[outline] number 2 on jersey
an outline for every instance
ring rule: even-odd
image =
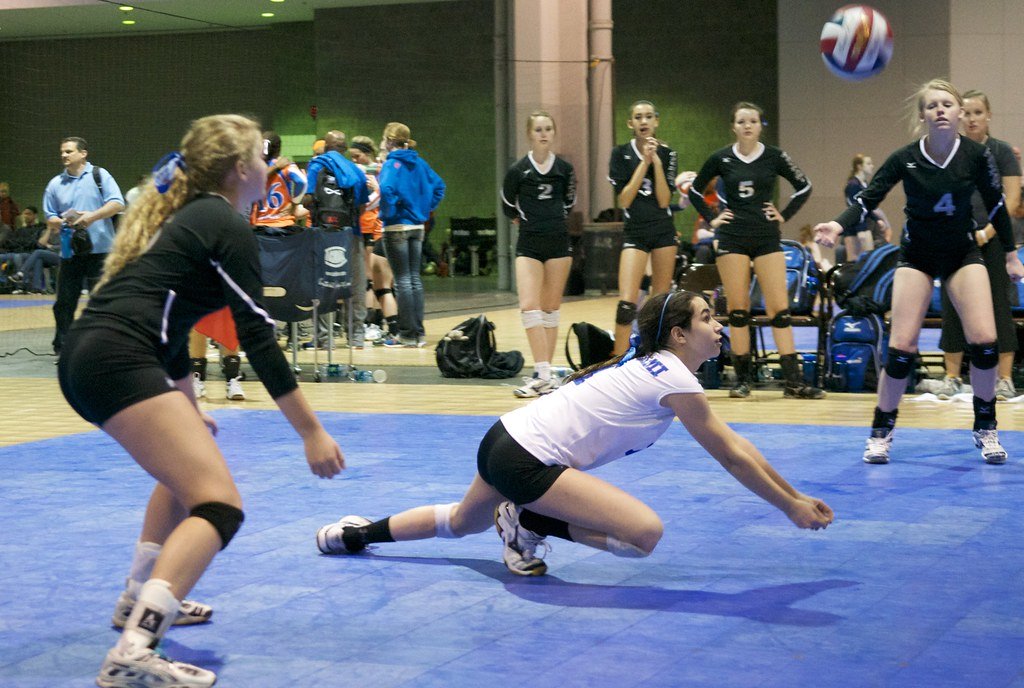
[[[549,200],[553,198],[553,185],[551,184],[542,183],[538,185],[541,191],[537,197],[538,200]]]
[[[933,207],[933,211],[937,213],[944,213],[948,216],[952,216],[956,213],[956,208],[953,202],[953,197],[951,193],[945,193]]]

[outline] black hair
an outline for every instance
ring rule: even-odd
[[[656,295],[647,299],[637,315],[637,328],[639,332],[639,341],[636,346],[635,358],[646,357],[666,347],[672,329],[677,326],[685,330],[691,329],[693,315],[693,302],[698,299],[707,304],[702,295],[691,291],[681,290],[679,291]],[[605,368],[617,365],[623,358],[624,354],[572,373],[565,381],[571,381],[584,377]]]
[[[61,139],[60,143],[72,142],[76,144],[77,150],[82,151],[88,151],[88,146],[86,140],[83,138],[75,136],[69,136]]]
[[[32,212],[33,213],[38,215],[38,211],[37,207],[30,205],[23,207],[23,210],[28,210]]]
[[[267,141],[267,149],[264,158],[267,161],[276,159],[280,154],[282,146],[282,141],[280,136],[274,131],[267,131],[263,133],[264,140]]]

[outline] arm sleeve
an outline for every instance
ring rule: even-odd
[[[396,183],[397,175],[390,165],[386,165],[381,171],[379,176],[380,188],[380,197],[382,205],[382,210],[389,208],[397,208],[399,201],[399,196]]]
[[[613,150],[609,163],[609,168],[608,179],[617,192],[619,191],[628,183],[631,176],[631,172],[626,166],[621,155],[618,155],[618,150]]]
[[[663,170],[666,177],[666,181],[671,194],[675,189],[675,179],[677,175],[678,167],[678,155],[676,151],[666,146],[667,156],[667,160],[663,160]]]
[[[433,211],[437,208],[445,196],[446,186],[443,180],[432,168],[428,168],[433,184],[433,194],[430,211]]]
[[[1003,247],[1004,251],[1008,253],[1016,250],[1011,223],[1005,207],[1005,199],[1003,195],[1001,179],[995,159],[990,150],[986,148],[983,152],[976,172],[975,183],[988,211],[989,220],[992,224]]]
[[[308,163],[306,171],[306,194],[315,194],[319,173],[323,166],[315,157],[313,160]]]
[[[222,278],[224,296],[234,318],[239,339],[253,368],[270,395],[275,399],[295,389],[297,384],[294,374],[276,341],[274,321],[259,302],[263,287],[261,276],[257,242],[250,228],[239,218],[232,217],[225,230],[219,232],[219,240],[212,250],[211,262]]]
[[[780,211],[783,217],[787,221],[795,215],[811,196],[812,185],[805,175],[785,151],[781,151],[779,174],[789,182],[795,190],[785,208]]]
[[[187,338],[175,353],[169,358],[169,362],[166,368],[168,374],[172,380],[179,380],[188,376],[191,371],[191,360],[189,355]]]
[[[53,182],[50,182],[47,186],[44,192],[43,203],[43,207],[44,215],[47,219],[60,216],[60,213],[57,207],[56,193],[54,189]]]
[[[706,221],[710,223],[715,216],[711,208],[706,203],[703,195],[703,191],[707,186],[711,179],[717,176],[717,155],[712,155],[705,162],[692,183],[688,192],[688,197],[694,207]]]
[[[835,219],[845,230],[865,220],[868,214],[877,208],[890,190],[902,179],[902,166],[899,160],[898,153],[894,153],[886,160],[865,189],[854,196],[854,204],[850,206]]]
[[[508,218],[514,219],[520,216],[516,205],[518,197],[518,186],[516,182],[519,176],[518,171],[515,167],[511,167],[506,173],[500,193],[502,202],[502,208],[504,213]]]
[[[103,185],[103,205],[112,201],[119,203],[124,207],[125,203],[123,195],[115,179],[109,173],[105,168],[100,168],[100,174]]]
[[[577,196],[577,181],[574,168],[572,165],[567,163],[567,184],[564,205],[566,213],[575,205]]]
[[[287,167],[283,176],[285,179],[289,193],[292,199],[299,201],[305,193],[307,188],[307,177],[295,163]]]

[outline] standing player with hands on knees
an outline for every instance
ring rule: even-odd
[[[104,267],[105,271],[85,310],[68,332],[58,369],[62,393],[76,412],[114,438],[157,483],[150,497],[127,584],[117,604],[113,623],[125,628],[101,667],[96,684],[109,688],[145,686],[208,687],[217,680],[213,672],[165,658],[154,650],[171,625],[206,621],[212,610],[196,603],[181,603],[219,550],[227,546],[244,520],[241,497],[210,431],[217,432],[214,420],[200,411],[193,394],[187,343],[189,331],[201,317],[229,305],[248,358],[267,390],[303,440],[307,462],[315,475],[328,479],[345,468],[341,450],[310,409],[275,338],[274,322],[257,300],[263,295],[258,250],[253,232],[241,214],[264,195],[267,172],[260,129],[254,121],[234,114],[196,119],[182,141],[180,151],[167,155],[154,171],[154,179],[128,211]]]
[[[722,326],[713,318],[708,303],[697,293],[681,291],[649,297],[638,314],[636,345],[622,356],[577,372],[552,393],[502,416],[484,436],[477,454],[478,472],[460,503],[420,506],[375,522],[351,515],[318,530],[317,545],[324,554],[357,553],[370,544],[431,538],[457,538],[486,530],[494,520],[504,544],[503,560],[512,573],[525,576],[543,575],[548,568],[537,550],[545,548],[547,535],[573,541],[623,557],[649,556],[662,537],[663,525],[657,514],[643,502],[588,471],[649,448],[678,418],[700,445],[746,488],[785,513],[797,527],[817,530],[829,526],[835,515],[824,501],[802,494],[783,479],[750,441],[735,432],[715,415],[694,373],[700,365],[720,352]]]
[[[988,147],[958,133],[963,101],[957,90],[949,83],[935,78],[920,88],[916,98],[915,133],[925,130],[925,136],[891,154],[865,189],[856,196],[857,205],[849,207],[836,220],[815,226],[818,243],[833,247],[842,231],[865,219],[897,183],[902,182],[906,198],[906,224],[892,290],[891,332],[884,373],[880,375],[878,401],[863,458],[866,463],[887,464],[900,402],[917,349],[920,331],[931,297],[935,278],[943,281],[950,299],[961,319],[971,361],[971,379],[974,392],[974,441],[986,463],[1001,464],[1007,460],[1007,453],[998,440],[995,397],[996,371],[999,355],[989,278],[973,232],[972,195],[978,191],[1005,254],[1005,269],[1014,282],[1024,277],[1024,267],[1017,255],[996,163]]]

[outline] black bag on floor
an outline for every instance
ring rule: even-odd
[[[613,357],[614,340],[608,332],[596,326],[586,322],[580,322],[571,324],[566,340],[565,351],[566,358],[573,370],[579,370],[595,364],[603,362]],[[578,364],[573,360],[570,351],[570,344],[574,337],[577,341],[580,354],[580,360]]]
[[[495,325],[482,314],[465,320],[454,328],[439,342],[435,351],[436,361],[442,376],[452,378],[469,378],[502,379],[517,376],[522,369],[525,360],[519,351],[497,352],[494,334]]]

